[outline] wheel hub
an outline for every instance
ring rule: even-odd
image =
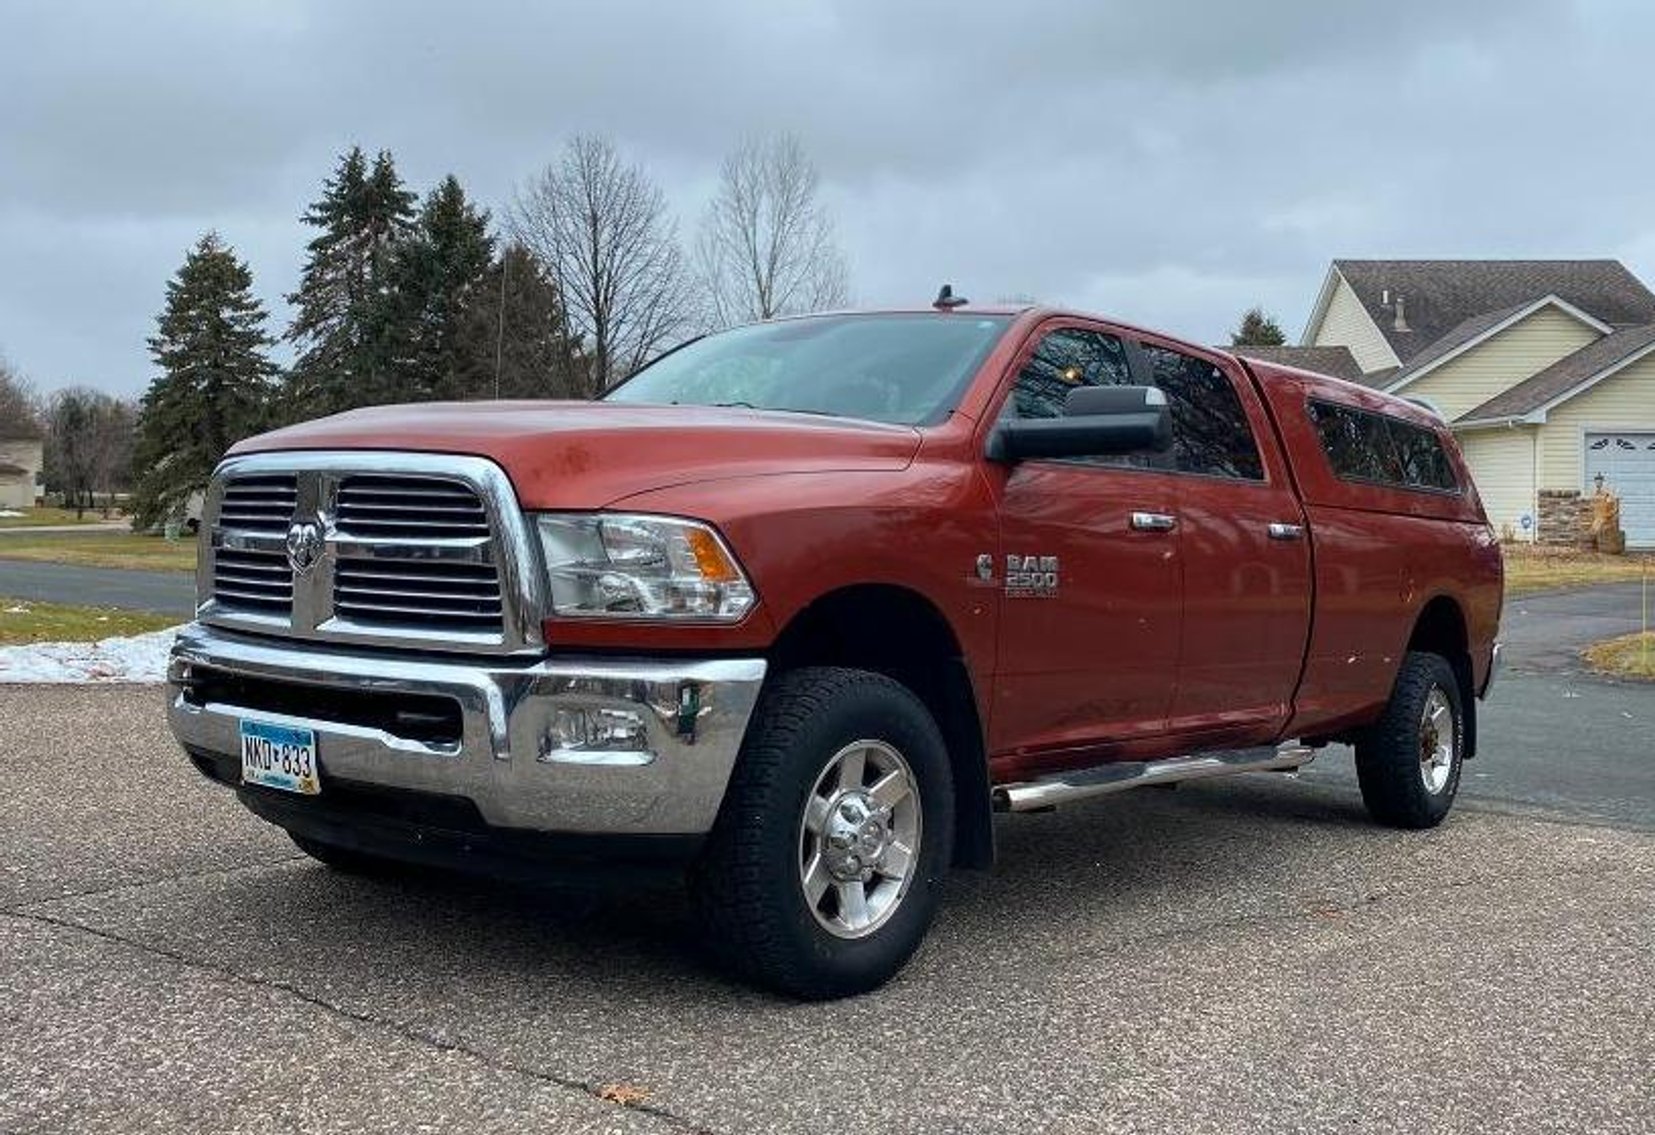
[[[825,762],[805,800],[799,827],[799,881],[804,901],[820,926],[838,938],[858,938],[874,933],[892,917],[917,873],[923,826],[917,781],[902,754],[886,741],[868,739],[847,744]]]
[[[876,869],[882,865],[895,834],[890,825],[891,809],[878,807],[864,791],[854,790],[839,794],[831,806],[821,850],[825,866],[835,879],[842,881],[871,879]]]

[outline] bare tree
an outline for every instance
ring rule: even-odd
[[[696,246],[696,270],[710,310],[709,318],[717,326],[845,306],[848,302],[847,272],[831,220],[818,200],[819,174],[794,136],[749,140],[724,161],[718,190],[707,212]]]
[[[570,141],[561,157],[520,192],[509,214],[511,234],[547,266],[563,300],[570,332],[582,341],[590,366],[579,382],[585,397],[600,394],[676,341],[690,327],[690,289],[675,231],[661,192],[640,167],[624,164],[608,139],[581,135]]]
[[[35,391],[26,379],[0,357],[0,439],[36,439],[42,436],[39,408]]]

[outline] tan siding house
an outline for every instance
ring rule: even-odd
[[[1631,548],[1655,548],[1655,294],[1617,261],[1335,261],[1330,267],[1298,347],[1274,350],[1302,353],[1301,365],[1310,366],[1330,348],[1344,346],[1363,370],[1359,382],[1426,404],[1450,422],[1459,437],[1492,522],[1506,537],[1568,543],[1578,535],[1589,496],[1601,482],[1622,499],[1622,525]]]
[[[37,489],[36,478],[42,466],[42,442],[36,439],[15,438],[11,439],[0,438],[0,509],[14,510],[32,507],[36,502]]]
[[[1365,373],[1398,367],[1401,363],[1348,284],[1340,277],[1333,281],[1334,290],[1327,304],[1325,317],[1318,328],[1316,336],[1304,345],[1322,347],[1345,346]]]
[[[1471,467],[1489,519],[1496,529],[1510,539],[1532,539],[1537,512],[1536,477],[1539,460],[1538,431],[1535,427],[1520,427],[1462,432],[1459,439],[1465,456]]]
[[[1428,403],[1442,416],[1453,421],[1519,382],[1602,337],[1603,332],[1548,304],[1474,347],[1409,381],[1396,385],[1396,392]]]

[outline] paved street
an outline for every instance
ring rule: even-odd
[[[1505,667],[1484,710],[1480,756],[1467,765],[1460,803],[1474,807],[1589,822],[1611,823],[1655,831],[1655,686],[1606,680],[1585,673],[1578,651],[1593,641],[1637,631],[1641,616],[1641,586],[1634,582],[1579,591],[1537,594],[1508,601],[1500,632],[1507,648]],[[1334,751],[1305,770],[1306,780],[1354,788],[1355,778],[1347,752]]]
[[[1403,834],[1370,826],[1336,751],[1306,773],[1143,792],[1001,823],[998,870],[958,877],[938,928],[913,966],[885,992],[836,1005],[796,1005],[744,990],[704,964],[675,893],[622,893],[595,900],[433,879],[361,881],[319,868],[189,769],[164,733],[157,688],[0,688],[0,833],[0,1030],[0,1131],[868,1131],[1565,1131],[1645,1133],[1655,1128],[1655,835],[1651,689],[1586,678],[1558,645],[1599,600],[1542,598],[1515,603],[1507,636],[1518,645],[1457,813],[1438,831]],[[616,1084],[643,1094],[629,1109],[599,1097]]]
[[[4,559],[5,545],[0,537],[0,596],[43,602],[94,605],[178,615],[183,619],[193,614],[195,587],[192,573],[122,570]]]

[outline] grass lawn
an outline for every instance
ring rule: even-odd
[[[1504,547],[1507,594],[1515,595],[1544,590],[1587,586],[1604,583],[1639,580],[1648,572],[1655,587],[1655,556],[1644,554],[1612,556],[1563,548],[1551,548],[1509,544]]]
[[[0,645],[15,645],[42,642],[90,642],[113,636],[124,636],[162,629],[177,624],[178,618],[144,612],[134,612],[100,608],[64,605],[0,598]]]
[[[1649,680],[1655,680],[1655,632],[1636,633],[1603,641],[1588,647],[1583,653],[1586,662],[1592,669],[1611,675]]]
[[[0,528],[19,528],[96,523],[105,520],[101,509],[89,509],[78,520],[74,510],[68,509],[42,507],[19,510],[24,514],[20,516],[0,516]]]
[[[0,559],[6,558],[99,567],[193,572],[196,566],[197,543],[193,536],[170,541],[159,535],[120,532],[116,533],[100,532],[93,534],[65,533],[37,534],[13,533],[0,535]]]

